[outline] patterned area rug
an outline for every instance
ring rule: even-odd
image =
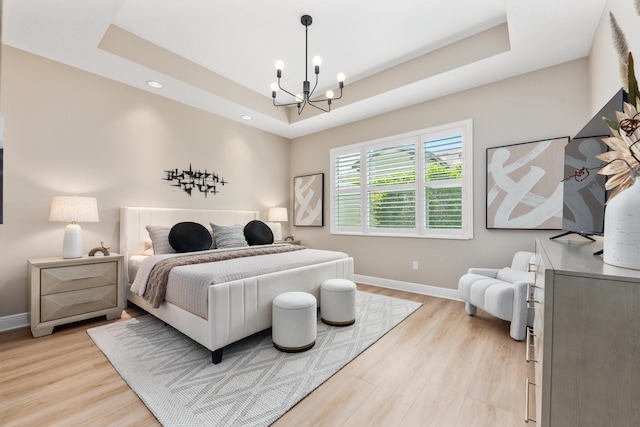
[[[301,353],[283,353],[274,348],[269,329],[224,348],[222,363],[212,365],[210,351],[164,323],[149,315],[90,329],[86,331],[123,378],[161,423],[166,426],[268,426],[298,402],[418,308],[420,303],[358,291],[355,324],[345,327],[328,326],[319,321],[316,344],[312,349]]]

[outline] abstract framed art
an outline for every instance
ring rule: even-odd
[[[320,227],[324,226],[324,174],[321,173],[307,175],[294,177],[294,201],[293,212],[294,216],[293,223],[294,226],[299,226]]]
[[[562,230],[564,162],[564,149],[569,140],[569,136],[490,148],[486,152],[487,175],[486,208],[486,229],[523,229]]]

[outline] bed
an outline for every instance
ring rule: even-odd
[[[320,285],[324,280],[332,278],[345,278],[353,281],[354,260],[345,253],[302,248],[281,248],[284,252],[224,260],[209,263],[177,267],[171,270],[166,288],[167,298],[160,304],[152,304],[140,294],[140,284],[153,265],[162,259],[182,256],[182,254],[167,255],[149,254],[149,235],[146,226],[163,226],[170,227],[180,222],[188,221],[201,224],[211,230],[211,223],[227,226],[238,224],[242,226],[252,221],[261,219],[259,211],[235,211],[132,207],[122,207],[120,211],[120,252],[124,257],[125,294],[129,301],[185,334],[211,351],[213,364],[222,361],[223,348],[232,343],[271,327],[271,310],[273,298],[282,292],[301,291],[312,293],[320,303]],[[186,286],[195,286],[188,289],[194,307],[174,296],[183,294]],[[294,245],[265,245],[264,250],[276,249],[280,246]],[[216,254],[226,249],[215,249],[202,254]],[[205,278],[203,274],[212,274]]]

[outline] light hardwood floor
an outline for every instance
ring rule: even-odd
[[[495,427],[524,426],[524,383],[532,368],[524,361],[525,343],[513,341],[509,336],[509,324],[480,311],[474,318],[465,315],[463,303],[380,288],[358,285],[360,290],[423,302],[423,306],[294,407],[275,423],[274,427],[303,426],[382,426]],[[0,425],[5,426],[117,426],[156,426],[160,424],[121,378],[86,333],[86,329],[107,323],[103,318],[55,328],[53,335],[34,339],[27,328],[0,333]],[[144,312],[135,308],[124,311],[123,319],[137,316]]]

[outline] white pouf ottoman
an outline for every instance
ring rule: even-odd
[[[317,303],[316,299],[312,294],[304,292],[287,292],[277,296],[273,301],[272,306],[272,337],[275,347],[281,351],[290,352],[298,352],[307,350],[314,346],[317,332]]]
[[[321,285],[320,304],[321,320],[327,324],[337,326],[346,326],[355,323],[356,301],[356,286],[354,282],[346,279],[330,279],[324,281]]]

